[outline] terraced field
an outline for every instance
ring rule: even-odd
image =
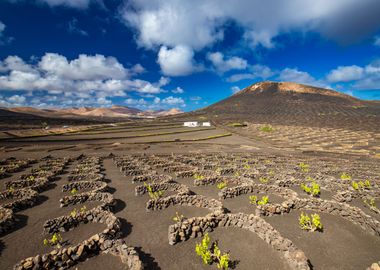
[[[223,252],[229,252],[230,266],[239,269],[363,269],[380,260],[378,250],[380,246],[380,185],[378,161],[368,160],[282,155],[270,155],[242,153],[219,154],[211,153],[184,154],[72,155],[65,154],[60,157],[47,156],[36,160],[6,159],[1,164],[27,164],[1,179],[3,186],[1,196],[1,242],[0,269],[10,269],[14,264],[16,269],[75,267],[82,269],[94,267],[122,269],[211,269],[217,267],[204,265],[195,252],[195,246],[206,233],[215,241]],[[320,215],[323,229],[312,232],[301,230],[299,223],[301,213]],[[311,183],[319,185],[320,193],[316,196],[309,195],[299,187]],[[264,204],[254,204],[251,196],[261,197],[268,196],[269,200]],[[53,235],[60,235],[58,243],[53,243]],[[352,184],[366,181],[366,185],[357,187]],[[22,241],[23,249],[18,248]]]

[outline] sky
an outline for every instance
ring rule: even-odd
[[[0,107],[30,106],[42,108],[61,107],[80,107],[84,106],[103,107],[118,105],[148,110],[179,108],[184,111],[190,111],[213,104],[254,83],[265,80],[276,81],[290,81],[329,88],[363,99],[380,100],[380,0],[205,0],[0,0]]]

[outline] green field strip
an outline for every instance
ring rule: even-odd
[[[127,128],[129,129],[124,128],[120,129],[121,128],[118,129],[102,131],[92,131],[88,132],[84,131],[85,132],[78,132],[73,134],[76,135],[88,135],[107,134],[118,133],[125,132],[129,132],[146,131],[157,130],[166,129],[183,128],[182,124],[181,126],[177,125],[178,126],[170,126],[151,128],[153,127],[148,128],[134,129]],[[72,133],[70,134],[62,134],[65,136],[69,136],[73,135]]]
[[[33,143],[44,142],[61,142],[80,141],[84,141],[105,140],[127,139],[146,137],[168,135],[186,133],[196,132],[203,131],[214,130],[217,128],[203,128],[201,129],[196,129],[181,131],[173,131],[157,133],[149,133],[137,135],[129,136],[108,137],[92,138],[85,138],[67,139],[45,140],[23,140],[23,138],[18,138],[14,139],[12,138],[8,139],[8,141],[17,142],[29,142]]]
[[[146,144],[163,143],[182,142],[193,142],[209,140],[226,137],[234,135],[231,133],[225,133],[223,134],[218,134],[216,135],[199,138],[191,139],[175,139],[165,140],[153,141],[141,142],[127,143],[123,143],[126,144]]]

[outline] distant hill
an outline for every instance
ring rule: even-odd
[[[266,81],[251,85],[229,97],[221,101],[202,109],[181,115],[177,118],[197,119],[198,118],[202,119],[206,118],[220,123],[225,123],[235,121],[244,121],[260,123],[287,125],[299,125],[308,126],[344,128],[356,129],[356,126],[366,130],[376,131],[380,131],[380,103],[372,101],[364,101],[342,93],[333,90],[321,88],[290,82],[272,82]]]
[[[100,118],[148,118],[171,115],[182,113],[182,111],[178,109],[164,110],[153,111],[153,110],[148,111],[144,111],[137,109],[124,106],[115,106],[109,107],[98,107],[100,108],[92,107],[69,108],[59,109],[41,109],[30,107],[26,107],[4,108],[3,109],[11,112],[27,114],[44,117],[65,118],[89,118],[93,119]]]

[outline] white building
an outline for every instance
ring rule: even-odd
[[[204,127],[211,127],[211,123],[209,122],[203,122],[202,125]]]
[[[184,122],[183,126],[188,127],[197,127],[198,126],[198,122],[194,121],[196,122]]]

